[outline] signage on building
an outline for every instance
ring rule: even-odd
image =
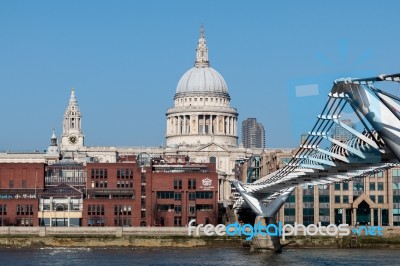
[[[199,187],[204,190],[209,190],[214,189],[214,186],[212,186],[212,181],[211,179],[207,177],[207,178],[202,179],[202,186]]]

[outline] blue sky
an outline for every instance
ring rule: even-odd
[[[0,150],[42,150],[47,148],[53,126],[60,137],[62,118],[73,86],[83,115],[83,128],[88,146],[158,146],[165,143],[165,111],[172,106],[176,86],[181,76],[193,66],[200,24],[204,24],[211,65],[222,74],[228,85],[232,106],[238,108],[240,124],[244,118],[254,117],[265,126],[267,147],[293,147],[299,145],[300,133],[310,130],[316,116],[321,111],[334,78],[399,72],[399,39],[398,32],[400,3],[395,1],[287,1],[40,1],[0,1],[0,68],[1,116]],[[302,97],[292,97],[296,87],[317,83],[318,93],[304,102]]]

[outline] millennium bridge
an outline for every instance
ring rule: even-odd
[[[400,155],[400,98],[379,88],[379,84],[383,86],[388,82],[400,82],[400,73],[369,78],[345,78],[335,80],[326,104],[306,139],[286,166],[273,173],[261,178],[253,183],[247,184],[237,181],[232,181],[233,185],[241,195],[233,207],[239,212],[250,209],[256,215],[255,224],[261,221],[266,224],[274,224],[276,215],[296,186],[305,185],[319,185],[345,181],[354,177],[364,177],[399,165]],[[340,117],[344,110],[353,110],[364,127],[361,132],[341,122]],[[351,134],[352,138],[344,142],[339,141],[331,137],[329,133],[333,126],[342,128]],[[267,238],[264,244],[265,248],[280,250],[279,238]]]

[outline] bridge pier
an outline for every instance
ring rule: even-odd
[[[252,252],[256,251],[269,252],[274,252],[278,253],[282,252],[282,247],[280,242],[279,235],[277,236],[271,236],[268,234],[264,235],[266,236],[261,236],[259,233],[252,238],[250,247],[250,251]],[[269,224],[276,224],[276,220],[275,217],[269,217],[257,216],[255,220],[255,225],[259,223],[259,221],[261,225],[266,226]]]

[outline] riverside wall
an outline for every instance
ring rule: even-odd
[[[17,247],[36,246],[69,247],[192,247],[205,246],[209,247],[218,246],[239,246],[246,245],[245,237],[217,236],[205,236],[203,231],[200,231],[200,236],[188,236],[188,227],[0,227],[0,246],[13,246]],[[384,227],[384,232],[382,237],[374,236],[357,236],[353,235],[341,237],[319,236],[304,236],[299,234],[298,236],[288,236],[285,241],[281,240],[282,246],[298,248],[400,248],[400,227]]]

